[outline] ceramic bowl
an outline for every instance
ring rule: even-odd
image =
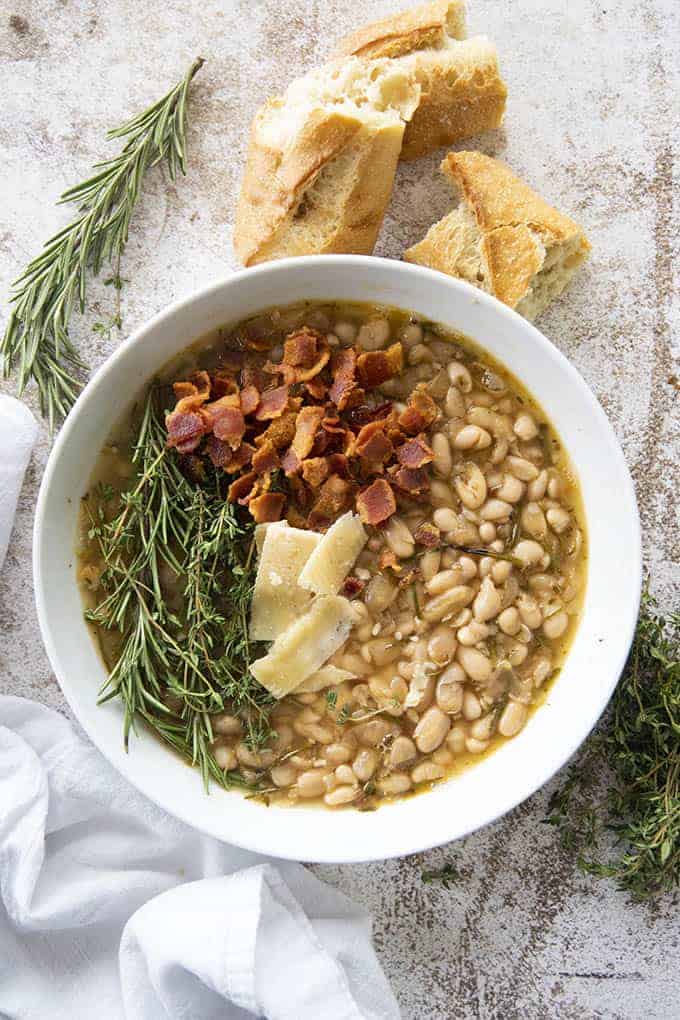
[[[86,386],[55,441],[40,490],[35,523],[34,572],[38,617],[51,663],[72,710],[90,738],[125,778],[160,806],[201,831],[237,845],[271,855],[308,861],[354,862],[408,854],[458,839],[501,816],[536,791],[571,757],[601,715],[620,676],[632,638],[639,605],[641,558],[638,514],[631,480],[619,444],[598,402],[573,366],[537,329],[501,303],[466,284],[421,267],[383,259],[354,256],[321,256],[278,261],[234,274],[167,308],[120,346]],[[360,300],[402,307],[471,337],[507,366],[525,385],[548,414],[566,446],[581,483],[589,540],[588,578],[582,619],[561,673],[521,734],[465,772],[420,796],[387,804],[372,813],[324,810],[317,807],[269,807],[216,787],[206,796],[200,776],[142,728],[125,753],[122,740],[122,711],[115,701],[98,708],[95,701],[106,672],[84,620],[74,553],[78,507],[100,450],[125,406],[164,363],[194,340],[218,326],[231,324],[269,307],[303,300]]]

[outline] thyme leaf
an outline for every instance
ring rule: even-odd
[[[636,902],[674,891],[680,882],[680,613],[670,613],[664,618],[648,590],[644,589],[637,629],[626,668],[613,698],[611,716],[603,733],[591,739],[584,758],[569,770],[566,780],[550,800],[547,822],[557,828],[563,845],[577,854],[581,870],[594,875],[613,879]],[[613,778],[608,789],[603,789],[602,775]]]

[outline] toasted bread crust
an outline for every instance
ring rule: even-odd
[[[548,299],[560,291],[591,248],[581,228],[572,220],[548,204],[503,164],[481,153],[466,151],[447,155],[440,168],[451,181],[460,197],[459,207],[432,227],[424,239],[404,253],[405,259],[457,276],[462,276],[459,267],[470,251],[474,251],[479,263],[481,280],[470,280],[514,309],[526,300],[539,273],[545,268],[547,256],[552,252],[568,251],[569,255],[563,271],[564,282],[555,288]],[[467,215],[470,226],[466,232],[462,225],[462,214]],[[537,315],[546,304],[539,302]]]
[[[364,26],[341,40],[334,51],[333,56],[338,57],[354,55],[367,59],[382,57],[397,58],[421,49],[436,48],[443,46],[448,38],[465,39],[465,0],[436,0]]]
[[[415,159],[440,147],[451,145],[500,126],[504,115],[507,91],[499,71],[495,48],[487,39],[477,38],[464,41],[452,49],[415,55],[416,79],[421,87],[421,101],[406,129],[401,157],[405,160]]]

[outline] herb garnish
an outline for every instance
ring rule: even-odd
[[[552,796],[547,822],[558,827],[563,845],[579,853],[579,866],[587,873],[611,878],[636,901],[674,890],[680,882],[680,613],[671,613],[665,620],[658,611],[657,603],[645,589],[636,634],[628,662],[613,699],[611,718],[603,733],[591,739],[584,759],[570,769],[566,783]],[[614,835],[615,846],[613,856],[602,845],[607,830]],[[614,778],[608,790],[602,793],[602,776]]]
[[[120,280],[119,259],[127,243],[130,220],[140,194],[142,178],[149,168],[165,160],[173,181],[178,170],[185,174],[185,131],[187,94],[191,81],[205,61],[197,57],[182,80],[159,101],[118,128],[108,131],[107,139],[126,139],[120,154],[95,165],[93,176],[63,193],[59,203],[78,203],[79,216],[53,236],[15,282],[11,300],[13,306],[0,347],[4,377],[17,365],[19,397],[31,378],[38,387],[41,411],[52,431],[57,419],[65,417],[76,398],[81,385],[74,375],[85,367],[69,336],[68,327],[75,304],[84,312],[87,270],[96,276],[105,262],[113,262],[117,269],[111,280],[117,288]],[[113,325],[118,325],[120,317],[118,312]]]
[[[263,747],[273,735],[268,716],[274,699],[253,679],[247,667],[260,650],[252,648],[248,635],[248,613],[255,577],[253,521],[226,498],[218,471],[207,471],[200,487],[185,479],[175,452],[167,448],[160,389],[151,388],[143,409],[132,458],[138,474],[130,490],[119,495],[97,490],[83,501],[90,521],[89,539],[96,543],[104,565],[101,600],[86,616],[97,626],[120,634],[120,650],[99,698],[102,702],[119,696],[125,708],[124,734],[126,746],[137,719],[142,718],[182,755],[201,768],[206,784],[210,775],[225,786],[245,782],[235,773],[226,773],[217,766],[211,750],[213,735],[210,716],[228,706],[243,719],[250,747]],[[167,575],[176,578],[181,607],[169,601]]]
[[[459,881],[461,876],[456,864],[449,862],[439,869],[425,870],[421,873],[421,880],[426,884],[430,884],[436,882],[440,882],[444,888],[448,889],[452,883]]]
[[[498,560],[509,562],[520,569],[524,568],[523,562],[517,557],[511,554],[499,552],[488,548],[480,547],[473,547],[465,545],[451,543],[450,547],[472,556],[487,557]]]

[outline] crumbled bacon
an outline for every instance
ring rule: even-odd
[[[197,449],[203,437],[208,431],[208,426],[203,416],[195,412],[173,411],[166,418],[166,426],[168,434],[167,446],[175,448],[180,454],[190,453]]]
[[[366,586],[366,581],[351,574],[350,576],[346,577],[342,589],[342,594],[346,597],[351,599],[361,593]]]
[[[400,464],[407,468],[415,469],[420,468],[432,461],[434,456],[433,451],[422,434],[414,438],[409,439],[398,448],[397,453],[397,458]]]
[[[356,370],[356,354],[353,348],[346,348],[335,351],[331,364],[331,370],[333,381],[329,391],[330,400],[341,410],[345,408],[349,398],[356,386],[355,376]]]
[[[440,531],[435,525],[428,523],[424,523],[419,525],[414,534],[414,538],[417,544],[421,545],[427,548],[434,548],[438,546],[440,542]]]
[[[214,398],[218,398],[230,394],[238,393],[238,385],[233,374],[225,370],[218,370],[212,378],[212,388],[211,393]]]
[[[205,450],[214,466],[219,468],[223,468],[231,461],[234,452],[228,444],[218,439],[213,435],[209,435],[206,441]]]
[[[276,388],[267,390],[261,394],[259,404],[255,413],[255,419],[259,422],[279,418],[287,408],[289,396],[289,387],[285,385]]]
[[[431,396],[423,389],[419,387],[409,395],[407,408],[399,415],[398,422],[401,428],[410,435],[415,435],[425,430],[437,417],[437,407]]]
[[[427,472],[422,468],[417,468],[395,467],[390,470],[390,476],[393,480],[399,489],[411,495],[417,496],[429,490],[429,478]]]
[[[391,569],[396,573],[401,573],[402,569],[401,564],[393,550],[385,548],[382,552],[379,559],[379,568],[382,570]]]
[[[213,433],[217,438],[229,443],[233,450],[238,448],[245,432],[245,419],[240,407],[240,402],[238,394],[229,394],[203,407],[203,413],[206,417]]]
[[[349,459],[345,454],[339,453],[331,453],[326,459],[328,464],[330,473],[339,475],[344,478],[350,478]]]
[[[302,463],[301,468],[303,480],[313,489],[319,488],[327,478],[330,472],[329,458],[322,457],[306,458]],[[335,456],[343,456],[341,455],[332,455]]]
[[[290,385],[309,381],[320,373],[330,360],[330,347],[326,337],[317,331],[304,326],[302,329],[289,335],[285,342],[283,360],[277,364],[268,361],[264,366],[266,371],[281,375],[285,384]]]
[[[178,402],[174,410],[181,413],[195,410],[208,400],[211,392],[211,382],[210,377],[206,371],[199,371],[192,376],[190,380],[173,383],[173,389]]]
[[[295,434],[295,426],[297,415],[296,411],[285,412],[280,418],[273,419],[265,431],[255,438],[255,445],[260,446],[269,441],[275,449],[280,450],[289,445],[292,441]]]
[[[257,496],[249,501],[249,510],[256,523],[274,522],[280,520],[285,503],[286,496],[282,493],[276,492],[268,492]]]
[[[258,480],[258,476],[253,472],[249,472],[238,477],[230,486],[228,490],[228,499],[233,502],[237,502],[242,505],[247,504],[249,498],[252,494]]]
[[[252,467],[256,474],[261,475],[275,470],[279,468],[281,463],[278,453],[271,442],[267,441],[260,446],[252,456]]]
[[[385,433],[383,423],[377,420],[362,427],[355,441],[353,449],[362,459],[365,469],[379,473],[393,454],[394,450],[391,442]]]
[[[291,447],[300,463],[311,453],[317,431],[321,425],[325,413],[324,408],[315,406],[306,406],[299,411],[296,420],[296,426],[295,435]]]
[[[240,399],[242,413],[247,416],[255,412],[260,402],[260,394],[256,386],[249,384],[241,390]]]
[[[321,401],[326,397],[328,389],[326,385],[320,378],[317,377],[305,383],[305,389],[313,399]]]
[[[331,475],[322,486],[308,518],[309,527],[318,530],[326,530],[339,515],[347,510],[351,505],[354,488],[351,482],[336,475]]]
[[[403,351],[401,343],[397,342],[384,351],[367,352],[359,356],[357,360],[357,373],[360,384],[366,389],[372,389],[401,373],[403,366]]]
[[[232,456],[228,463],[223,466],[228,474],[233,474],[250,464],[253,455],[255,451],[254,447],[248,443],[242,442],[237,449],[233,451]]]
[[[360,492],[356,499],[356,506],[362,521],[367,524],[376,525],[386,521],[396,510],[396,502],[393,490],[387,481],[383,478],[377,478],[372,484]]]
[[[287,478],[290,477],[298,472],[301,466],[301,460],[291,445],[281,459],[281,466]]]
[[[365,404],[361,404],[348,410],[347,417],[349,424],[352,428],[359,428],[367,423],[388,417],[392,409],[392,403],[389,401],[372,406]]]

